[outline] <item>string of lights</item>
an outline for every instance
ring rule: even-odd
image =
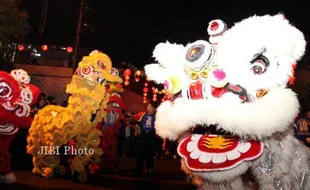
[[[203,36],[195,35],[188,35],[183,33],[179,33],[171,32],[166,31],[153,28],[144,26],[139,24],[137,24],[114,17],[104,13],[105,12],[97,12],[89,8],[85,9],[89,12],[96,13],[104,17],[115,21],[121,23],[138,28],[145,30],[151,31],[152,32],[161,33],[165,34],[179,36],[179,37],[196,38],[204,38]]]

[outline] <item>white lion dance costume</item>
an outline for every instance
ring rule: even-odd
[[[174,94],[174,102],[167,101],[161,104],[157,111],[156,124],[157,133],[162,137],[180,141],[177,151],[182,158],[182,168],[199,188],[208,190],[255,189],[252,182],[256,183],[260,190],[310,190],[309,152],[293,135],[291,126],[299,110],[297,95],[286,86],[294,76],[294,69],[298,60],[304,55],[306,43],[303,34],[286,20],[283,15],[267,16],[254,16],[244,20],[227,30],[225,23],[220,20],[212,21],[209,26],[210,42],[200,40],[186,46],[163,43],[155,47],[154,56],[159,63],[145,66],[146,74],[151,80],[163,84],[169,93]],[[199,127],[205,130],[199,134],[194,131]]]

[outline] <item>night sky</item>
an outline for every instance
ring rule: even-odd
[[[207,27],[210,20],[217,19],[221,19],[227,23],[230,28],[235,22],[253,15],[274,14],[281,12],[296,26],[303,31],[307,39],[310,34],[309,20],[310,16],[309,6],[306,0],[281,0],[257,1],[243,0],[226,1],[206,0],[187,1],[181,0],[158,0],[154,1],[150,0],[85,0],[85,5],[83,21],[85,24],[82,29],[81,36],[81,46],[91,49],[98,49],[108,54],[114,62],[126,61],[140,67],[152,61],[151,57],[153,49],[157,43],[167,41],[181,43],[185,44],[200,39],[208,39],[207,32]],[[46,43],[52,45],[69,45],[73,46],[74,42],[76,26],[78,20],[79,0],[49,0],[49,6],[46,24],[45,32],[41,38],[39,37],[38,30],[40,20],[41,4],[41,0],[23,0],[22,9],[28,12],[29,16],[28,21],[32,28],[27,40],[33,43]]]

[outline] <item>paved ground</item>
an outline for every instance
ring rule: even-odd
[[[186,182],[186,178],[180,170],[180,164],[178,160],[156,160],[155,164],[154,173],[153,177],[149,179],[144,178],[140,179],[131,177],[133,173],[129,170],[134,167],[135,159],[129,158],[122,158],[120,163],[120,173],[111,175],[105,174],[90,177],[87,183],[83,184],[73,179],[47,179],[37,176],[33,175],[30,168],[23,168],[23,170],[15,169],[15,173],[18,179],[18,183],[10,185],[0,184],[0,190],[8,190],[12,189],[25,190],[32,189],[30,190],[49,189],[75,189],[98,190],[122,189],[127,190],[137,190],[141,189],[146,190],[158,189],[163,190],[167,189],[172,190],[176,189],[187,190],[192,190],[197,189],[191,185]]]

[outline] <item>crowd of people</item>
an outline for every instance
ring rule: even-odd
[[[135,120],[133,114],[131,113],[126,113],[117,137],[118,141],[118,145],[117,156],[122,157],[135,157],[139,155],[141,135],[143,134],[143,131],[141,131],[141,124],[140,122]],[[157,136],[154,140],[155,143],[154,158],[163,159],[167,158],[170,159],[175,159],[177,158],[176,147],[176,143],[165,139],[161,139],[161,138]]]

